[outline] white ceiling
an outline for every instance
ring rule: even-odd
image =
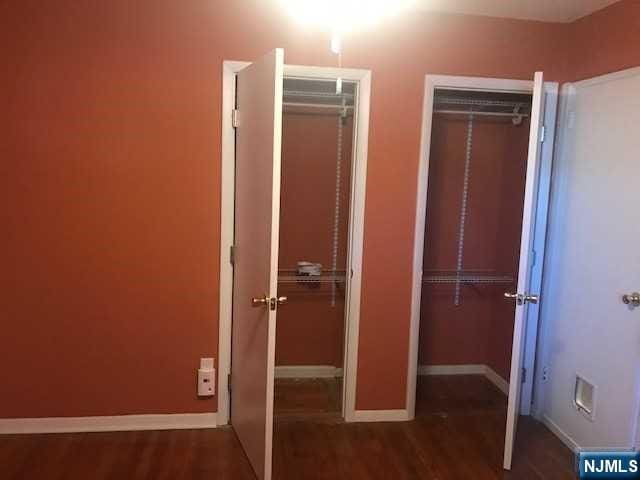
[[[499,17],[535,20],[551,22],[570,22],[617,2],[619,0],[416,0],[416,4],[419,9],[447,12]]]

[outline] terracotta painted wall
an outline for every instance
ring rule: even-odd
[[[463,269],[488,270],[498,275],[510,275],[517,278],[519,248],[529,129],[528,120],[516,127],[508,121],[487,117],[478,117],[474,120],[472,151],[463,261]],[[424,365],[486,364],[508,379],[515,304],[503,300],[504,291],[515,289],[514,285],[488,285],[462,286],[459,306],[454,304],[455,284],[424,284],[423,288],[420,333],[419,364]],[[455,270],[457,261],[459,223],[465,159],[468,122],[463,116],[435,115],[433,124],[425,237],[424,271],[435,270]]]
[[[412,257],[415,214],[415,202],[424,73],[488,76],[529,79],[537,68],[547,71],[550,79],[562,72],[553,70],[557,60],[552,38],[559,34],[559,26],[532,22],[513,22],[496,19],[438,15],[416,15],[384,28],[382,33],[370,38],[362,36],[351,39],[345,57],[351,66],[372,67],[374,78],[370,133],[367,202],[365,222],[365,248],[362,314],[360,334],[357,403],[359,409],[404,408],[406,398],[406,369],[408,353]]]
[[[168,0],[56,1],[25,0],[0,4],[3,69],[0,80],[3,109],[0,142],[1,241],[0,300],[3,328],[0,417],[64,416],[215,411],[215,400],[198,400],[195,394],[195,371],[200,356],[217,356],[218,322],[221,67],[223,59],[252,60],[273,47],[285,47],[287,63],[335,66],[325,33],[312,33],[285,17],[271,3],[254,1]],[[412,253],[423,78],[428,73],[530,78],[535,70],[544,69],[549,79],[561,79],[566,69],[560,47],[565,25],[464,16],[412,13],[345,39],[344,66],[373,70],[365,230],[364,271],[356,406],[360,409],[397,409],[405,406]]]
[[[612,5],[581,19],[568,26],[571,40],[568,52],[568,80],[579,80],[629,68],[640,66],[640,0],[622,0]]]
[[[511,348],[513,307],[509,303],[496,301],[489,304],[478,295],[474,295],[464,304],[462,309],[450,306],[450,287],[438,286],[425,290],[423,298],[423,310],[436,321],[421,324],[420,364],[431,364],[487,363],[503,377],[508,378]],[[566,30],[561,33],[565,69],[560,78],[566,80],[579,80],[629,68],[640,66],[640,49],[631,47],[640,44],[640,3],[636,0],[624,0],[566,26]],[[445,238],[454,234],[453,230],[455,226],[441,221],[437,229],[442,232]],[[516,214],[513,203],[504,202],[502,214],[507,217]],[[439,252],[438,256],[446,263],[455,252]],[[449,172],[454,180],[458,172]],[[456,198],[448,199],[455,202]]]
[[[332,268],[333,234],[336,191],[336,168],[338,145],[338,115],[329,115],[284,113],[283,122],[281,214],[279,269],[295,269],[298,261],[321,262],[325,271]],[[344,317],[344,285],[336,290],[335,303],[332,307],[332,287],[328,283],[312,287],[308,284],[299,285],[280,284],[279,295],[287,295],[290,301],[278,310],[276,349],[276,365],[328,365],[341,367],[343,363]],[[350,192],[352,137],[352,117],[346,117],[342,126],[342,145],[340,194],[340,211],[337,264],[339,269],[345,270],[347,247]]]

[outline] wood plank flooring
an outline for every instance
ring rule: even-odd
[[[292,419],[309,420],[313,415],[316,419],[323,416],[339,418],[341,413],[342,389],[342,378],[309,378],[301,379],[279,378],[275,380],[274,413],[276,420]]]
[[[460,480],[475,479],[554,480],[575,479],[572,454],[542,425],[528,418],[522,418],[519,424],[513,471],[505,473],[500,467],[504,429],[504,396],[482,378],[466,377],[420,377],[417,404],[418,418],[414,421],[401,423],[347,424],[311,416],[307,418],[277,417],[274,442],[274,480],[353,479],[407,479]],[[0,480],[84,480],[231,479],[236,480],[255,479],[231,427],[209,430],[0,436]]]

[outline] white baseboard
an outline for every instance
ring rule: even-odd
[[[283,365],[275,367],[275,378],[329,378],[342,377],[343,374],[342,369],[334,366],[324,365],[291,366]]]
[[[196,429],[205,429],[217,427],[216,413],[193,413],[191,414],[161,414],[106,416],[74,417],[26,418],[0,419],[0,434],[27,434],[50,433],[97,432],[122,431],[157,430]]]
[[[420,365],[418,368],[418,375],[422,376],[433,375],[466,375],[477,374],[484,375],[486,372],[486,365],[480,364],[471,364],[467,365]]]
[[[352,421],[357,422],[396,422],[409,421],[410,419],[408,411],[404,409],[399,409],[397,410],[356,410]]]
[[[486,378],[490,381],[499,389],[506,395],[508,396],[509,392],[509,383],[490,367],[486,366],[485,374]]]
[[[542,414],[542,420],[543,424],[556,436],[574,453],[578,453],[580,449],[579,445],[565,432],[552,420],[545,414]]]
[[[467,364],[465,365],[422,365],[418,366],[418,375],[422,376],[433,375],[483,375],[506,395],[508,395],[509,389],[509,383],[498,374],[492,368],[487,365],[481,364]]]

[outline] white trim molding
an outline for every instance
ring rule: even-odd
[[[470,364],[466,365],[420,365],[418,368],[418,376],[443,375],[484,375],[486,372],[487,366],[483,364]]]
[[[485,377],[506,395],[508,396],[509,392],[509,382],[501,376],[490,367],[486,365]]]
[[[346,422],[354,421],[356,386],[361,284],[362,278],[362,258],[364,235],[364,219],[366,184],[369,118],[371,87],[371,72],[367,70],[342,68],[284,65],[284,77],[336,79],[358,82],[357,104],[354,113],[354,131],[351,195],[351,207],[349,215],[348,269],[352,275],[348,277],[347,296],[345,303],[345,336],[343,402],[343,416]],[[232,111],[235,106],[235,79],[238,72],[250,64],[246,62],[224,61],[222,71],[222,130],[220,282],[218,369],[218,425],[226,425],[229,421],[229,398],[228,381],[231,364],[231,345],[233,270],[229,260],[230,249],[233,244],[234,224],[235,170],[235,134],[232,124]]]
[[[218,420],[220,425],[228,424],[230,408],[228,389],[228,378],[230,373],[231,357],[231,331],[233,276],[233,267],[230,262],[230,254],[234,238],[235,147],[235,133],[232,122],[232,113],[222,114],[221,145],[222,152],[221,159],[221,203],[220,216],[221,220],[220,255],[220,274],[219,281],[220,285],[218,347]],[[235,77],[238,72],[250,64],[246,62],[236,62],[224,61],[223,68],[222,112],[231,112],[235,107]]]
[[[402,409],[398,409],[396,410],[355,410],[352,421],[355,422],[400,422],[412,420],[409,415],[409,411]]]
[[[562,441],[565,446],[575,453],[579,453],[580,449],[579,445],[550,418],[546,414],[542,414],[541,419],[543,424]]]
[[[343,373],[343,369],[338,367],[327,365],[310,365],[302,366],[294,365],[292,366],[282,365],[275,367],[275,378],[297,378],[301,379],[308,378],[331,378],[342,377]]]
[[[508,396],[509,387],[509,383],[489,366],[482,364],[463,364],[461,365],[420,365],[418,368],[418,376],[454,375],[481,375],[485,377],[503,393]]]
[[[163,430],[198,429],[208,429],[217,427],[217,413],[160,414],[75,417],[23,418],[0,419],[0,434],[30,434],[53,433],[100,432],[124,431]]]

